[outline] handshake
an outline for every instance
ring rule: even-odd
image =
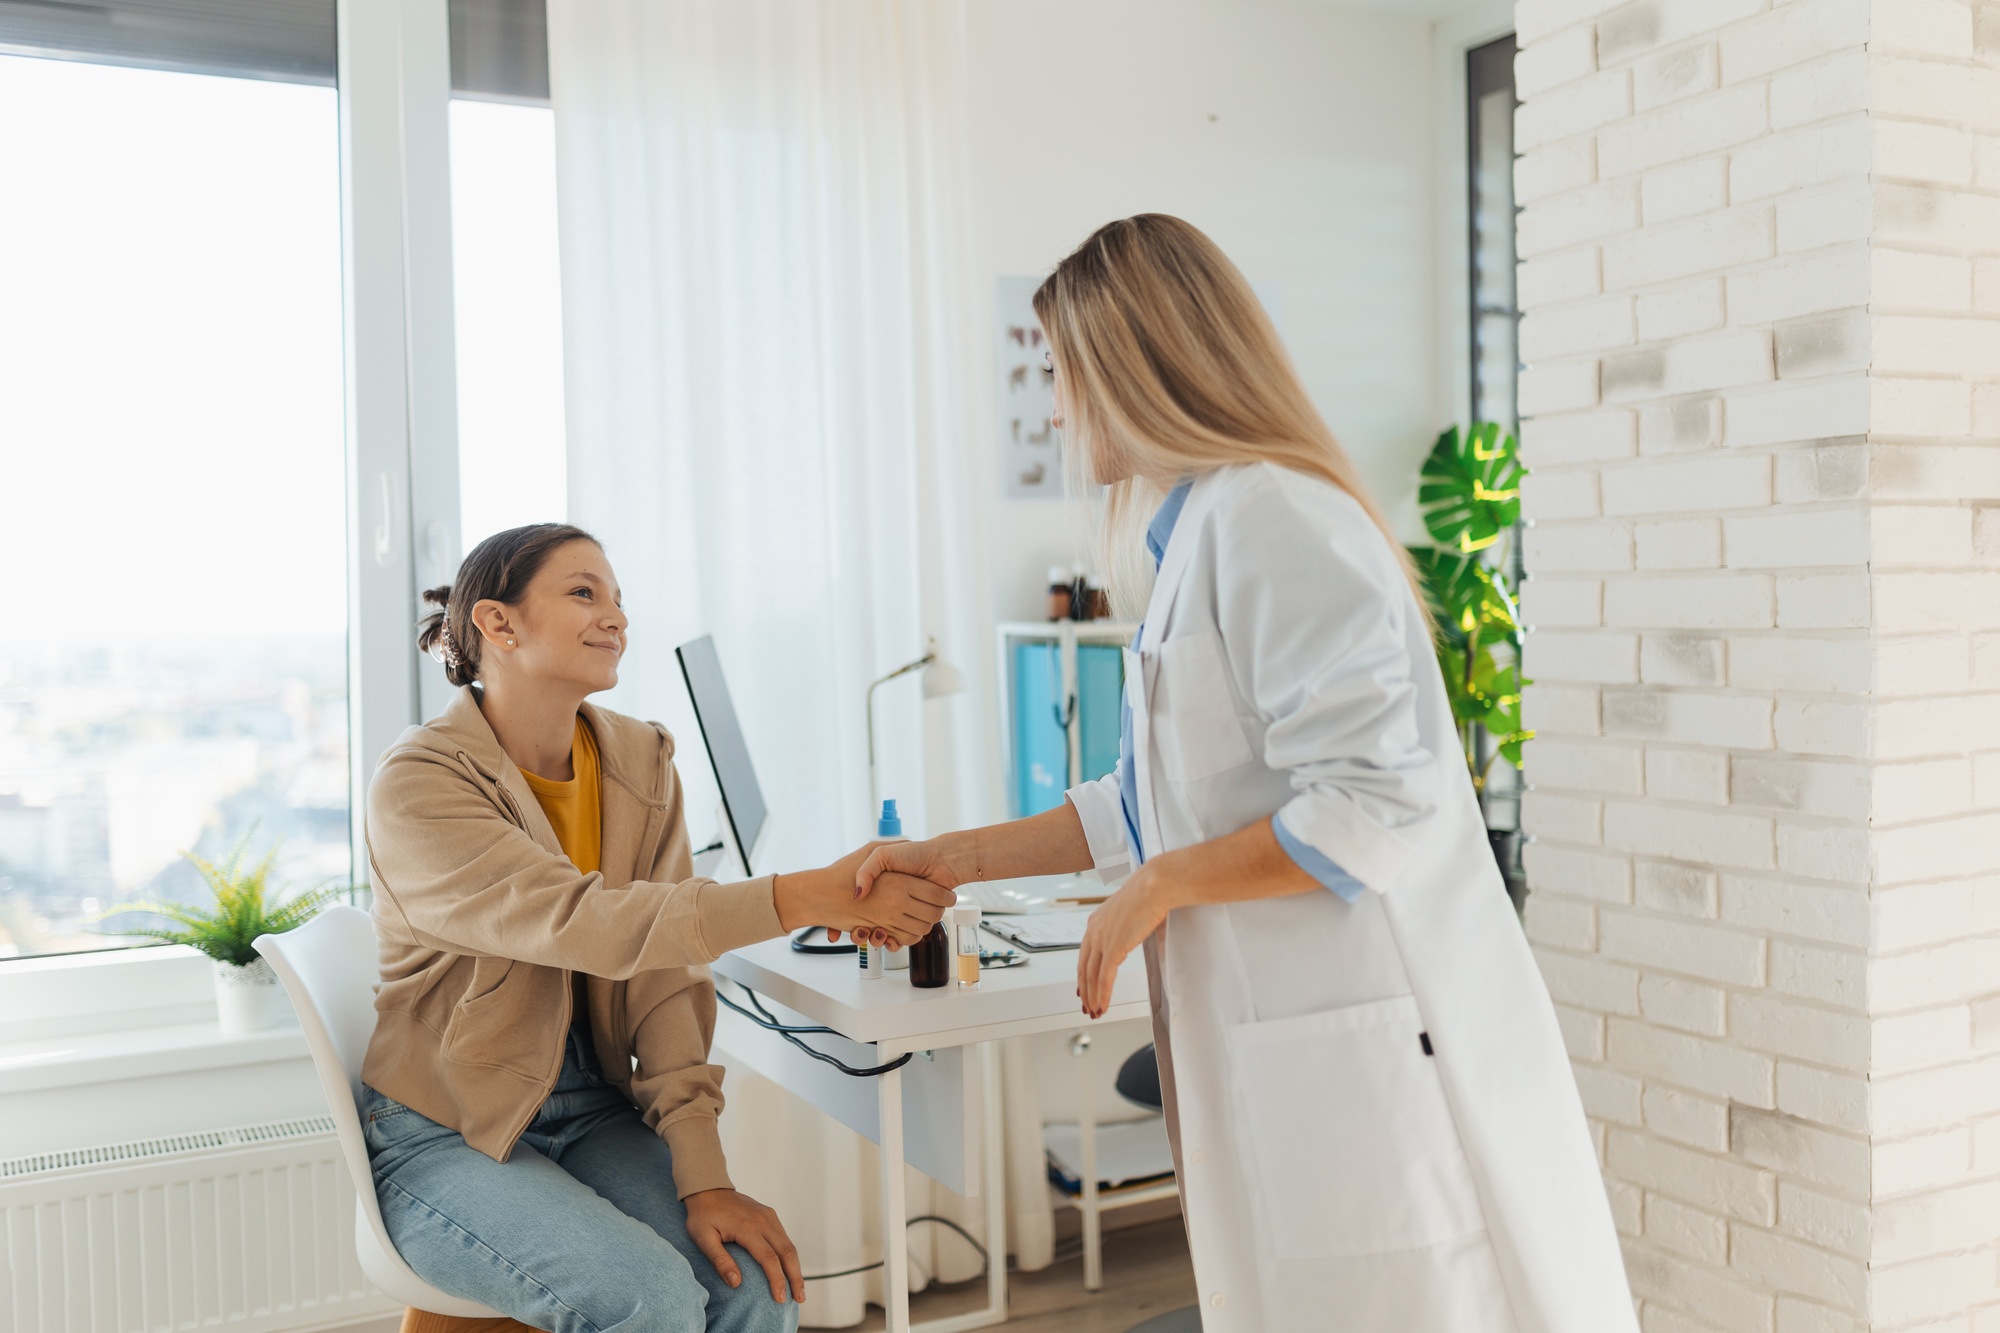
[[[774,882],[774,901],[781,924],[788,934],[807,926],[824,926],[831,941],[846,933],[858,942],[898,949],[920,941],[956,902],[955,886],[964,880],[931,843],[874,841],[825,868],[779,875]]]

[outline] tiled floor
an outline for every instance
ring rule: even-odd
[[[1149,1317],[1195,1303],[1196,1292],[1181,1220],[1176,1216],[1156,1222],[1106,1233],[1104,1240],[1104,1289],[1092,1294],[1083,1288],[1081,1257],[1069,1258],[1037,1273],[1010,1275],[1010,1319],[1004,1327],[1022,1333],[1121,1333]],[[981,1308],[986,1297],[983,1279],[946,1287],[934,1287],[912,1298],[912,1319],[921,1321]],[[856,1327],[865,1333],[885,1328],[880,1311],[871,1308],[868,1319]]]

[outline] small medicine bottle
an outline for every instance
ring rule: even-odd
[[[937,988],[945,986],[950,978],[950,938],[946,927],[952,913],[948,910],[944,919],[935,924],[925,936],[903,951],[907,956],[911,985],[918,988]],[[899,820],[895,832],[900,835],[901,828]]]
[[[981,969],[979,928],[982,912],[978,906],[958,906],[948,914],[953,923],[953,938],[955,955],[957,988],[961,990],[978,989],[980,985]]]
[[[1048,573],[1048,620],[1059,621],[1071,618],[1072,592],[1068,573],[1060,566],[1050,566]]]
[[[951,940],[944,921],[940,921],[922,938],[908,948],[911,985],[918,988],[936,988],[945,986],[951,978]]]

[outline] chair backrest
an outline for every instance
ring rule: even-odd
[[[1156,1113],[1163,1112],[1162,1084],[1155,1045],[1149,1043],[1131,1054],[1122,1064],[1115,1081],[1115,1089],[1120,1096],[1132,1104]]]
[[[490,1320],[498,1318],[496,1310],[431,1288],[411,1270],[398,1253],[382,1220],[359,1115],[362,1064],[376,1023],[374,989],[379,977],[378,941],[369,915],[349,906],[333,906],[291,932],[261,936],[253,943],[283,983],[298,1015],[357,1195],[356,1256],[367,1278],[398,1302],[443,1315]]]
[[[354,1181],[364,1183],[373,1181],[357,1109],[361,1092],[360,1068],[375,1026],[374,987],[379,977],[378,945],[370,916],[352,906],[330,907],[289,933],[260,935],[253,944],[281,980],[297,1013]],[[364,1208],[380,1224],[373,1189],[360,1189]]]
[[[323,910],[304,925],[284,934],[259,936],[254,945],[278,973],[297,1008],[316,1062],[322,1057],[317,1043],[326,1042],[335,1065],[346,1074],[349,1101],[360,1098],[360,1068],[375,1026],[374,988],[379,978],[379,950],[372,921],[367,914],[351,906],[338,905]]]

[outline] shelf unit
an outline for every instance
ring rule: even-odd
[[[1082,644],[1129,647],[1139,625],[1109,619],[1093,621],[1003,622],[996,630],[1002,737],[1007,756],[1007,788],[1010,814],[1018,779],[1015,745],[1012,657],[1014,646],[1021,643],[1056,643],[1066,724],[1068,773],[1065,787],[1074,787],[1082,781],[1081,738],[1077,706],[1078,682],[1077,645]]]
[[[997,627],[997,649],[1001,723],[1007,757],[1007,787],[1010,812],[1018,781],[1014,723],[1013,648],[1020,643],[1056,643],[1066,726],[1068,772],[1066,786],[1073,787],[1082,782],[1082,738],[1077,704],[1078,686],[1077,648],[1081,644],[1129,647],[1139,627],[1136,622],[1063,620],[1043,622],[1006,622]],[[1179,1185],[1174,1179],[1105,1190],[1096,1178],[1096,1111],[1088,1033],[1072,1033],[1071,1054],[1078,1059],[1080,1102],[1079,1130],[1083,1171],[1082,1190],[1074,1197],[1052,1185],[1047,1187],[1055,1205],[1075,1209],[1082,1217],[1085,1288],[1094,1292],[1102,1288],[1102,1213],[1107,1210],[1176,1197]]]

